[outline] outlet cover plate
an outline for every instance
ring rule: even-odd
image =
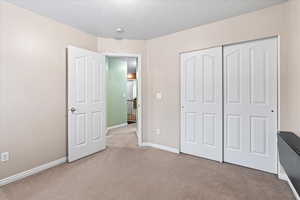
[[[9,159],[9,152],[4,152],[2,153],[1,154],[1,161],[4,162],[8,161]]]

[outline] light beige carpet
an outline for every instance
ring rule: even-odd
[[[104,151],[70,164],[65,164],[48,170],[38,174],[0,188],[0,199],[11,200],[285,200],[294,199],[292,194],[288,186],[285,182],[278,180],[276,176],[255,170],[250,169],[228,164],[222,164],[212,161],[191,156],[171,153],[150,148],[138,148],[136,144],[136,136],[131,126],[129,129],[119,129],[112,131],[108,134],[108,148]]]

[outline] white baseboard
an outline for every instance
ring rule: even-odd
[[[179,149],[167,146],[157,144],[151,143],[142,143],[142,145],[140,146],[145,147],[151,147],[159,149],[166,151],[172,152],[173,153],[177,153],[177,154],[179,153]]]
[[[1,180],[0,181],[0,186],[2,186],[13,182],[27,177],[38,173],[45,170],[56,166],[62,164],[66,162],[66,157],[63,157],[63,158],[47,163],[34,168],[23,172],[21,172],[12,176],[5,178]]]
[[[284,173],[280,172],[278,175],[278,178],[282,180],[287,181],[289,180],[288,176]]]
[[[300,198],[296,190],[290,180],[283,168],[282,167],[278,175],[278,178],[282,180],[287,181],[287,182],[293,193],[296,199],[296,200],[300,200]]]
[[[106,131],[110,131],[108,130],[119,128],[128,126],[128,123],[124,123],[122,124],[116,125],[109,127],[107,127]]]

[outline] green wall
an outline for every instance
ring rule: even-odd
[[[110,127],[116,125],[127,123],[127,63],[125,59],[120,58],[116,58],[110,57],[112,58],[107,58],[106,62],[107,66],[107,127]]]

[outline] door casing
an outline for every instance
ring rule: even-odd
[[[138,128],[137,133],[138,141],[138,145],[141,146],[142,146],[143,142],[143,137],[142,128],[143,120],[142,115],[143,111],[142,110],[142,87],[142,66],[141,62],[142,60],[142,56],[139,54],[120,53],[111,53],[107,52],[102,54],[107,58],[108,57],[133,57],[137,58],[138,62],[137,71],[137,84],[138,90],[137,94],[138,102],[138,114],[137,118]],[[106,91],[105,94],[107,93]]]

